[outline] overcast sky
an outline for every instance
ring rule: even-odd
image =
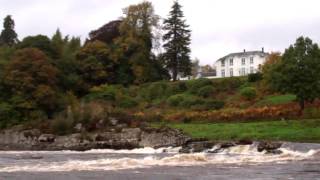
[[[230,53],[246,50],[259,50],[264,46],[266,51],[283,51],[288,45],[293,43],[298,36],[308,36],[316,42],[320,42],[320,0],[195,0],[179,0],[184,12],[188,23],[192,31],[192,58],[196,57],[200,59],[201,64],[213,64],[217,59]],[[131,4],[139,3],[142,0],[0,0],[0,12],[1,24],[4,17],[9,14],[13,16],[16,24],[16,31],[21,39],[28,35],[44,34],[51,37],[58,26],[64,35],[71,34],[69,35],[80,36],[84,40],[87,36],[88,32],[122,16],[122,8],[126,7]],[[155,7],[156,13],[162,17],[166,18],[174,0],[151,0]]]

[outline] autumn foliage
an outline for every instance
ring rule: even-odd
[[[3,83],[5,89],[12,96],[11,101],[15,101],[16,99],[20,99],[20,101],[16,106],[24,110],[34,110],[41,109],[50,114],[56,109],[57,103],[57,78],[58,70],[52,65],[50,63],[47,56],[41,51],[37,49],[31,48],[26,49],[18,50],[4,70]]]

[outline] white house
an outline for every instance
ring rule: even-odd
[[[262,51],[248,51],[244,50],[243,52],[236,53],[232,53],[216,61],[215,65],[216,67],[217,78],[228,77],[239,76],[243,76],[254,73],[258,72],[260,67],[263,65],[269,55],[269,54],[264,52],[264,48],[262,48]]]

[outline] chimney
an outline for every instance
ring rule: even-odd
[[[245,53],[246,51],[244,48],[243,52]]]
[[[262,47],[262,53],[264,53],[264,47]]]

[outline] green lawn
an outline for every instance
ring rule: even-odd
[[[265,97],[264,99],[258,102],[257,103],[256,105],[260,106],[271,105],[275,105],[284,104],[292,102],[296,100],[296,96],[294,95],[288,94],[284,94],[286,95],[274,95]]]
[[[170,127],[180,129],[195,138],[207,138],[213,140],[239,140],[243,139],[260,140],[274,140],[285,141],[308,142],[320,142],[320,120],[297,120],[293,121],[279,121],[265,122],[243,123],[230,123],[208,124],[169,124]]]

